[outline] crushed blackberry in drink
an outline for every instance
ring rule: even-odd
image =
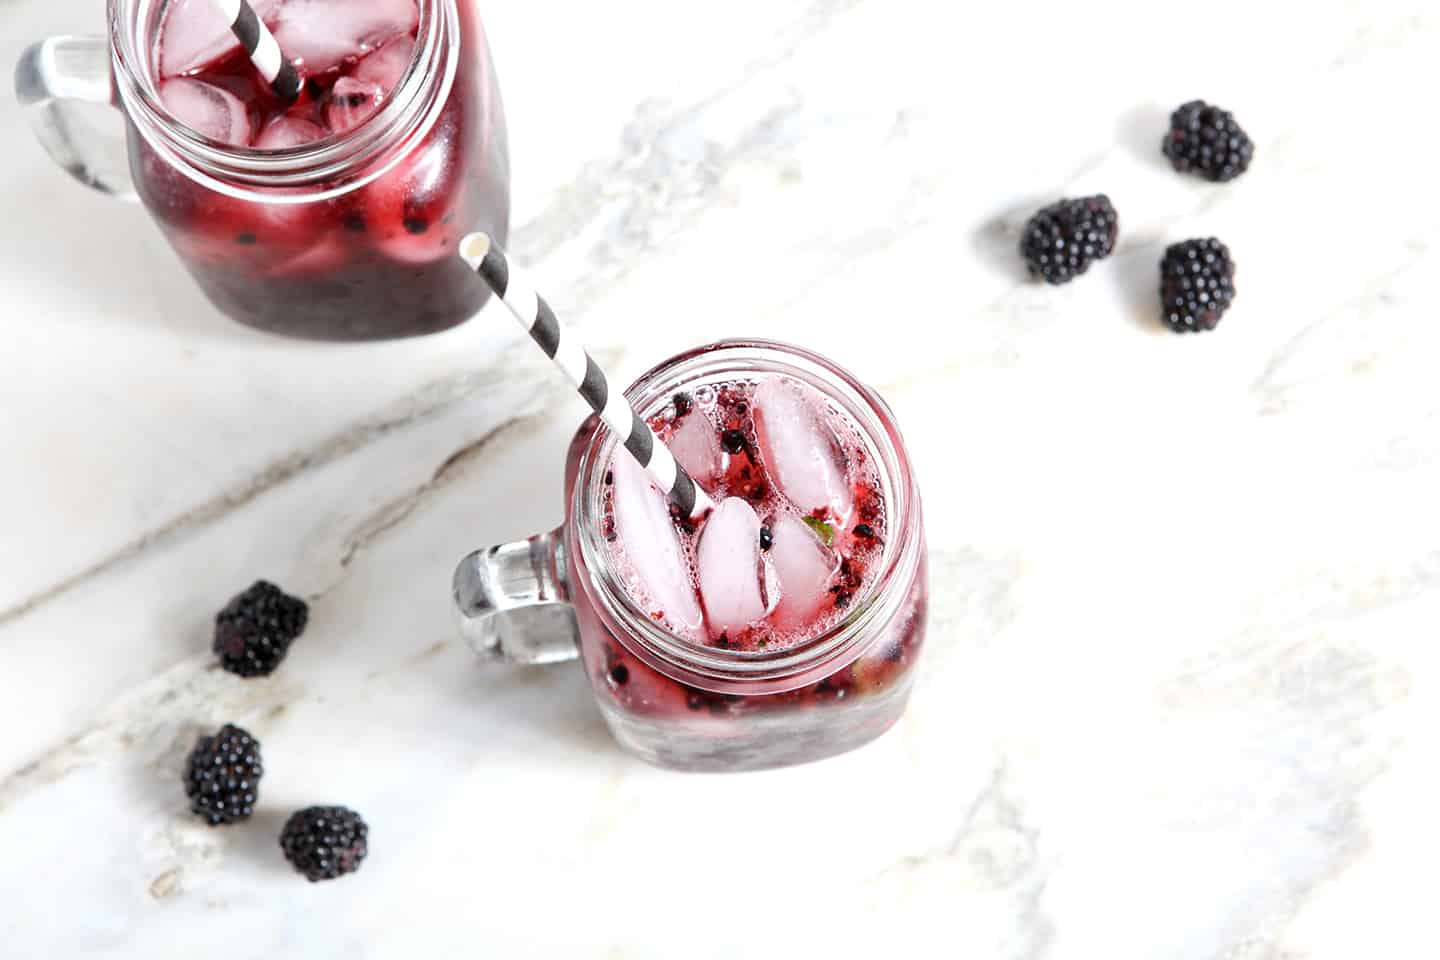
[[[886,537],[886,518],[879,476],[854,426],[815,391],[788,377],[771,376],[702,386],[649,421],[693,479],[715,499],[718,508],[698,524],[678,516],[627,454],[619,451],[610,465],[614,480],[605,490],[607,521],[613,521],[612,559],[632,600],[658,623],[697,644],[731,650],[779,651],[802,645],[838,625],[848,615],[853,601],[871,587]]]

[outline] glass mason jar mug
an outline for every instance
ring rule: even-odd
[[[269,150],[212,139],[182,124],[165,106],[160,93],[159,34],[168,11],[206,0],[108,0],[108,37],[57,37],[35,44],[22,55],[15,74],[18,99],[29,108],[36,135],[62,169],[101,192],[142,202],[212,303],[235,320],[276,333],[327,340],[380,339],[428,333],[456,325],[474,314],[489,294],[453,253],[460,236],[476,228],[504,238],[509,228],[509,178],[504,116],[485,38],[471,0],[416,0],[413,57],[377,110],[357,126],[294,145]],[[103,136],[84,123],[84,103],[116,106],[126,120],[125,144]],[[281,10],[283,0],[261,9]]]
[[[853,749],[879,736],[899,718],[906,704],[926,626],[927,564],[919,494],[899,431],[885,402],[840,367],[804,349],[767,341],[726,341],[672,358],[644,375],[625,394],[644,419],[663,412],[677,393],[700,397],[707,387],[777,375],[811,388],[855,425],[866,460],[875,465],[885,514],[885,536],[868,583],[849,601],[839,622],[799,644],[771,651],[701,644],[674,634],[634,602],[618,574],[608,539],[617,535],[606,522],[605,491],[616,439],[591,417],[572,441],[566,467],[566,515],[562,527],[524,541],[478,550],[460,561],[452,585],[462,633],[477,654],[531,664],[581,658],[602,715],[620,745],[646,761],[674,769],[733,771],[807,762]]]

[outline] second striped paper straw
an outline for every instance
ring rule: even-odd
[[[474,232],[461,239],[460,256],[475,269],[543,351],[554,361],[602,421],[622,439],[625,447],[662,491],[666,492],[685,517],[698,519],[713,509],[713,502],[683,469],[645,421],[635,412],[620,390],[611,390],[608,380],[573,333],[562,328],[548,304],[517,273],[487,234]]]
[[[300,93],[301,81],[293,63],[285,58],[270,30],[263,23],[247,0],[211,0],[213,6],[225,19],[231,31],[239,41],[258,71],[278,96],[287,101],[295,100]]]

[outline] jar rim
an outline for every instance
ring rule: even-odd
[[[455,0],[416,0],[420,17],[412,61],[378,111],[351,130],[295,146],[271,150],[227,144],[198,133],[178,121],[160,101],[155,73],[151,70],[152,19],[161,15],[157,0],[108,0],[110,51],[117,96],[132,123],[149,146],[189,178],[210,189],[245,200],[258,200],[269,203],[312,202],[352,191],[384,175],[406,156],[405,146],[425,137],[447,101],[460,58],[461,34]],[[285,192],[287,188],[310,188],[329,183],[328,189]]]
[[[580,458],[566,525],[567,540],[587,572],[572,589],[585,590],[598,614],[632,653],[672,679],[722,692],[778,692],[802,685],[814,675],[839,670],[861,654],[875,631],[897,613],[919,568],[923,539],[918,486],[894,416],[881,397],[839,365],[805,348],[767,339],[730,339],[699,347],[666,360],[641,376],[625,393],[641,417],[652,417],[682,384],[697,380],[772,373],[793,377],[818,390],[847,416],[869,448],[879,472],[889,528],[878,568],[867,587],[853,598],[845,618],[815,637],[779,651],[749,651],[705,646],[683,638],[655,621],[635,603],[614,574],[602,532],[604,472],[618,440],[603,424],[593,432]]]

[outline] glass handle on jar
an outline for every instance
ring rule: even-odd
[[[458,565],[453,576],[453,593],[462,635],[474,651],[482,657],[516,663],[542,664],[574,659],[578,654],[578,631],[565,577],[563,533],[558,529],[519,541],[480,549],[466,556]]]
[[[123,137],[103,133],[94,127],[83,113],[88,105],[117,106],[108,43],[104,37],[57,36],[35,43],[24,51],[16,65],[14,80],[16,97],[27,112],[34,133],[54,161],[76,179],[104,193],[133,201],[136,197],[128,168]]]

